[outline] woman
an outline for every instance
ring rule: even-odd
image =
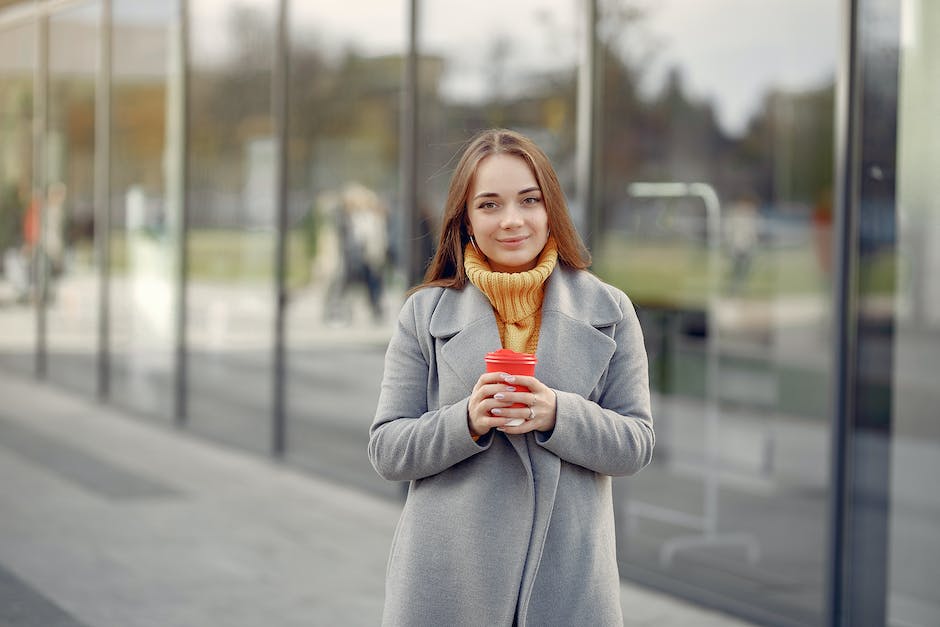
[[[532,141],[512,131],[492,129],[473,138],[459,162],[450,185],[439,244],[424,281],[405,302],[386,355],[384,377],[376,416],[370,431],[369,455],[374,468],[385,479],[411,481],[394,539],[388,567],[383,625],[622,625],[610,476],[633,474],[650,462],[654,440],[650,411],[647,363],[640,326],[629,298],[586,271],[590,258],[570,220],[560,185],[547,157]],[[484,355],[501,347],[538,354],[536,377],[484,372]]]

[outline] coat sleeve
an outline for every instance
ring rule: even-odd
[[[388,480],[415,480],[436,474],[488,448],[492,440],[492,431],[476,441],[471,438],[467,418],[468,397],[454,404],[433,408],[428,407],[428,387],[437,374],[431,371],[433,343],[426,341],[423,351],[421,338],[431,338],[427,331],[427,320],[418,321],[422,316],[416,312],[415,294],[402,307],[396,330],[386,351],[383,380],[375,418],[371,426],[368,450],[370,461],[379,475]]]
[[[651,414],[647,356],[639,322],[632,304],[626,296],[617,290],[623,317],[614,329],[615,351],[609,363],[606,380],[596,403],[575,393],[556,390],[556,423],[553,431],[535,434],[538,443],[564,460],[605,475],[624,476],[636,473],[651,461],[655,438]]]

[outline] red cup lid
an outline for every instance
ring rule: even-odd
[[[485,359],[488,362],[492,361],[528,364],[537,364],[537,359],[535,354],[517,352],[506,348],[491,352],[486,354]]]

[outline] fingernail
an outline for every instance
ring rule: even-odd
[[[490,413],[494,415],[500,415],[502,412],[503,411],[499,408],[494,408],[490,410]]]
[[[504,374],[502,378],[503,378],[503,380],[510,383],[514,382],[514,376],[509,374]]]
[[[501,393],[498,393],[494,394],[494,399],[498,400],[502,400],[505,398],[503,394]]]
[[[512,386],[506,386],[505,391],[510,392],[516,391],[516,388]]]

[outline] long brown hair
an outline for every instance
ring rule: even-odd
[[[569,214],[567,204],[556,174],[547,156],[532,140],[517,132],[505,129],[490,129],[476,135],[463,152],[452,177],[443,213],[441,232],[436,252],[426,272],[423,282],[414,289],[435,286],[463,289],[467,282],[463,251],[469,240],[467,228],[467,200],[476,171],[482,159],[495,154],[506,154],[520,157],[529,165],[541,190],[550,232],[556,243],[559,262],[576,269],[586,269],[591,263],[590,255],[573,224]]]

